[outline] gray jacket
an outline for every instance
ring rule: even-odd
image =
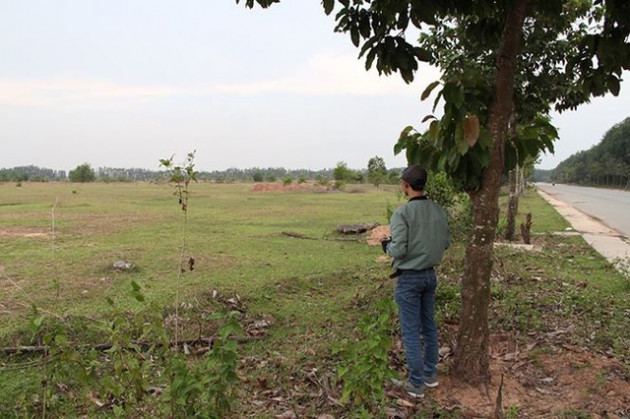
[[[450,244],[450,230],[448,224],[446,212],[435,202],[424,196],[410,199],[406,204],[398,207],[391,217],[390,224],[391,241],[387,247],[387,254],[394,258],[393,265],[394,269],[407,269],[420,270],[433,267],[440,263],[444,252]]]

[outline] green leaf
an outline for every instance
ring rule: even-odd
[[[435,108],[436,109],[440,99],[443,97],[443,91],[445,90],[441,90],[438,94],[435,100],[433,105],[432,112],[435,112]]]
[[[324,9],[326,15],[329,15],[332,11],[334,7],[334,0],[323,0],[322,2]]]
[[[399,137],[401,139],[407,137],[409,133],[413,130],[413,126],[408,126],[404,128]]]
[[[430,114],[430,115],[425,116],[421,122],[423,123],[430,119],[438,119],[435,116]]]
[[[42,316],[44,315],[40,316],[35,319],[34,319],[33,323],[36,327],[40,327],[45,317],[46,316]]]
[[[38,333],[41,327],[42,323],[44,319],[44,316],[41,316],[31,319],[29,326],[30,330],[34,334]]]
[[[611,93],[615,96],[619,96],[618,95],[620,91],[620,83],[618,78],[613,75],[610,75],[607,79],[608,88]]]
[[[350,30],[351,40],[355,47],[358,47],[359,45],[360,39],[360,35],[358,29],[355,27],[354,27]]]
[[[370,69],[377,54],[377,49],[375,48],[371,48],[366,57],[366,61],[365,66],[366,70],[368,70]]]
[[[366,38],[366,39],[370,36],[371,32],[370,19],[369,14],[365,13],[361,15],[359,23],[359,31],[362,37]]]
[[[430,51],[422,48],[416,47],[413,49],[415,57],[420,61],[425,62],[430,62],[432,59],[432,55]]]
[[[431,83],[427,86],[427,87],[423,92],[421,96],[421,99],[422,101],[426,99],[431,93],[440,83],[439,81],[435,81]]]
[[[55,337],[55,343],[59,345],[65,345],[68,341],[66,335],[62,334],[57,334]]]
[[[429,129],[429,136],[432,140],[436,140],[438,136],[440,125],[439,121],[435,120],[431,122]]]
[[[469,145],[466,140],[465,137],[464,132],[464,128],[462,123],[458,124],[457,124],[455,132],[455,139],[457,150],[458,151],[460,155],[464,155],[468,150],[469,149]]]

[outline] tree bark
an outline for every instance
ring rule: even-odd
[[[512,108],[516,62],[524,20],[526,15],[528,0],[516,0],[513,4],[508,16],[502,36],[502,41],[497,55],[494,92],[494,99],[489,118],[488,127],[494,142],[488,167],[483,171],[480,190],[470,192],[474,223],[466,253],[465,271],[462,281],[462,306],[454,366],[454,372],[456,376],[471,384],[487,384],[490,378],[489,369],[489,339],[488,310],[490,298],[490,277],[493,259],[493,245],[499,210],[498,200],[501,180],[504,164],[504,153],[505,139]]]
[[[516,167],[517,171],[517,197],[519,197],[524,194],[525,186],[525,177],[524,175],[525,171],[523,167],[518,166]]]

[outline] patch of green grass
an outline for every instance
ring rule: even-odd
[[[563,411],[559,413],[559,417],[561,418],[570,419],[589,419],[593,416],[591,414],[580,409],[569,409]]]
[[[131,308],[136,304],[125,295],[130,280],[135,280],[145,287],[148,298],[167,305],[172,301],[179,258],[181,212],[169,186],[152,184],[45,184],[27,184],[18,191],[3,184],[0,202],[25,202],[17,212],[16,206],[0,206],[0,229],[28,220],[28,224],[51,228],[51,207],[57,197],[56,220],[56,241],[52,243],[52,234],[43,239],[17,236],[0,242],[0,261],[5,275],[13,280],[22,290],[7,283],[2,288],[2,301],[7,303],[5,321],[0,327],[0,335],[8,333],[15,325],[14,319],[22,319],[31,303],[70,314],[99,313],[105,309],[104,296],[116,297]],[[238,291],[248,297],[260,287],[280,278],[300,278],[315,274],[326,276],[343,269],[360,271],[375,266],[376,251],[362,243],[325,240],[339,224],[369,221],[385,222],[384,213],[386,199],[391,193],[369,188],[362,194],[251,193],[248,185],[221,185],[199,184],[193,186],[189,214],[188,250],[196,261],[195,270],[182,279],[183,298],[193,298],[200,292],[213,288],[229,293]],[[120,259],[134,262],[139,268],[137,272],[121,274],[108,269],[113,262]],[[282,235],[283,231],[295,232],[322,240],[301,240]],[[60,282],[61,297],[57,300],[51,287],[53,276]],[[76,188],[81,188],[76,195],[70,192]]]
[[[518,332],[522,336],[535,331],[541,336],[560,331],[571,341],[601,351],[611,351],[630,367],[630,340],[627,335],[630,325],[630,290],[627,285],[627,279],[614,268],[612,264],[596,252],[580,237],[562,237],[546,235],[535,239],[535,243],[542,247],[542,252],[530,252],[504,247],[495,248],[495,280],[492,287],[491,326],[496,331]],[[550,232],[563,229],[564,223],[555,222],[555,211],[539,197],[529,191],[520,203],[528,203],[526,207],[520,206],[519,213],[534,210],[534,220],[541,218],[542,230]]]
[[[541,234],[550,233],[556,231],[563,231],[571,225],[550,205],[545,200],[539,196],[533,188],[528,188],[523,196],[519,196],[519,202],[518,213],[515,222],[515,234],[520,237],[520,225],[525,222],[526,213],[532,213],[532,225],[531,232],[534,234]],[[507,212],[508,197],[503,195],[500,199],[501,215],[505,216]]]

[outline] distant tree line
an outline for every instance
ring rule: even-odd
[[[588,150],[578,152],[562,162],[552,171],[550,178],[552,182],[572,183],[586,185],[630,188],[630,117],[612,127],[605,135],[601,142]]]
[[[346,162],[339,162],[335,168],[331,169],[312,170],[308,169],[287,169],[280,167],[261,168],[257,167],[246,169],[230,168],[226,170],[204,171],[197,171],[197,177],[199,181],[220,183],[243,182],[272,182],[281,181],[285,183],[313,181],[323,184],[334,183],[362,183],[369,182],[375,185],[390,183],[397,183],[402,169],[395,169],[387,170],[382,158],[376,156],[369,161],[366,169],[355,170],[348,168]],[[84,163],[71,170],[66,176],[66,172],[32,166],[19,167],[0,169],[0,182],[12,182],[35,181],[41,182],[52,181],[89,182],[95,181],[106,182],[115,182],[162,181],[167,178],[164,171],[142,169],[138,168],[122,168],[100,167],[95,170],[88,163]]]
[[[534,168],[530,176],[529,180],[533,182],[546,182],[548,183],[552,181],[551,176],[553,172],[553,170],[548,170]]]
[[[58,171],[52,169],[42,168],[31,165],[29,166],[22,166],[10,168],[0,168],[0,182],[7,182],[11,181],[15,182],[32,181],[36,182],[57,181],[67,181],[67,176],[64,170]]]
[[[332,177],[332,169],[317,170],[303,169],[292,169],[288,170],[281,167],[271,168],[273,167],[265,168],[256,167],[246,169],[231,168],[221,171],[198,171],[197,176],[198,180],[210,181],[218,183],[235,182],[275,182],[284,179],[288,177],[296,181],[300,179],[309,180],[315,180],[317,176]]]

